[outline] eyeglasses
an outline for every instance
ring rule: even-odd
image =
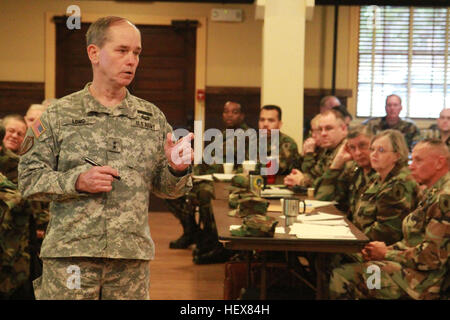
[[[391,150],[386,150],[382,147],[379,147],[375,149],[376,148],[370,147],[370,149],[369,149],[371,153],[378,152],[379,154],[383,154],[389,152],[395,152]]]

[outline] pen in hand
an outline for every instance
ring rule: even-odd
[[[94,166],[102,166],[102,165],[87,157],[85,157],[84,160],[88,163]],[[121,179],[121,177],[119,176],[114,176],[113,174],[113,178],[114,178],[120,181]]]

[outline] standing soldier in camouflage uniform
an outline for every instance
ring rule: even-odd
[[[305,144],[304,149],[305,154],[302,166],[302,171],[294,170],[295,171],[285,178],[284,183],[289,186],[294,186],[298,185],[306,187],[309,186],[315,186],[317,179],[321,177],[329,167],[338,151],[343,144],[345,144],[347,133],[347,128],[342,113],[336,110],[329,110],[321,114],[319,121],[319,129],[321,134],[320,145],[323,149],[322,153],[316,154],[315,151],[318,146],[314,144]]]
[[[149,261],[154,257],[154,244],[151,238],[148,221],[149,191],[161,197],[174,198],[182,196],[191,186],[190,164],[194,156],[190,145],[191,134],[175,144],[172,139],[171,128],[161,111],[154,105],[130,94],[126,88],[134,78],[142,46],[139,30],[126,19],[118,17],[105,17],[91,24],[86,35],[88,55],[93,69],[93,81],[82,90],[60,99],[43,113],[40,119],[34,122],[23,143],[19,165],[19,188],[25,198],[50,201],[50,221],[41,251],[44,265],[42,277],[34,281],[36,297],[40,299],[149,299]],[[95,166],[89,163],[88,158],[98,162]]]
[[[279,131],[278,160],[278,170],[277,175],[286,175],[290,173],[295,166],[299,164],[300,160],[300,156],[298,152],[298,148],[296,142],[289,136]],[[263,129],[267,130],[266,135],[268,156],[270,156],[272,152],[272,148],[277,146],[271,146],[271,134],[272,130],[280,130],[282,126],[282,112],[280,107],[273,105],[266,105],[261,108],[260,112],[258,125],[260,130]]]
[[[370,154],[371,166],[377,173],[372,183],[365,191],[355,206],[355,210],[352,219],[355,226],[365,233],[370,240],[377,241],[383,241],[389,245],[401,239],[401,229],[402,221],[405,216],[416,208],[419,189],[417,184],[414,180],[407,166],[408,156],[408,149],[401,133],[396,130],[386,130],[379,133],[372,139],[370,147]]]
[[[420,131],[414,123],[400,119],[399,115],[402,109],[402,105],[401,98],[394,94],[387,96],[385,110],[386,108],[386,116],[381,118],[376,118],[367,120],[365,124],[376,134],[381,131],[389,129],[394,129],[399,130],[403,134],[410,151],[413,147],[421,138],[420,135]]]
[[[439,138],[446,144],[450,151],[450,108],[446,108],[440,112],[440,116],[437,120],[437,124],[439,131]]]
[[[417,208],[403,220],[402,231],[402,240],[388,246],[383,242],[376,241],[368,243],[362,252],[365,262],[359,263],[346,264],[334,270],[330,282],[330,299],[355,299],[366,298],[389,299],[409,298],[418,299],[439,299],[441,295],[448,294],[449,284],[449,262],[448,258],[450,247],[449,234],[450,222],[450,174],[448,173],[450,157],[448,148],[439,140],[426,139],[418,143],[413,150],[410,168],[414,177],[418,183],[426,185],[426,189]]]
[[[317,181],[315,193],[315,199],[325,201],[338,201],[337,207],[342,211],[347,212],[348,217],[352,218],[356,204],[367,187],[373,179],[376,172],[372,168],[370,162],[370,143],[373,136],[372,132],[365,126],[359,126],[349,130],[347,137],[347,143],[341,147],[329,168]]]

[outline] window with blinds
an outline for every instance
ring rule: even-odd
[[[360,13],[358,88],[357,111],[357,117],[377,117],[385,115],[385,98],[391,94],[396,94],[402,97],[403,110],[399,116],[413,118],[437,118],[444,107],[450,108],[450,59],[449,55],[450,33],[450,8],[401,7],[361,6]]]

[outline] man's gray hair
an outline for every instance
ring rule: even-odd
[[[106,16],[108,17],[103,17],[97,20],[89,26],[88,30],[86,34],[86,46],[93,44],[101,48],[102,48],[105,42],[108,41],[108,31],[111,26],[114,25],[126,22],[137,28],[137,27],[128,20],[124,18],[115,16]]]

